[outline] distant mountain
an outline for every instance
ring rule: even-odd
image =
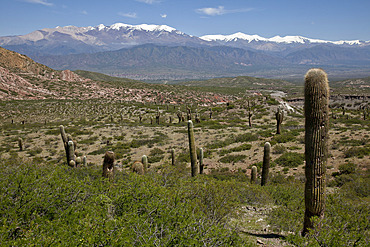
[[[339,46],[357,46],[370,45],[370,41],[351,40],[353,41],[330,41],[306,38],[301,36],[293,36],[265,38],[257,35],[250,35],[239,32],[231,35],[207,35],[198,37],[186,34],[172,27],[165,25],[150,25],[146,24],[136,25],[132,25],[120,23],[116,23],[110,26],[106,26],[102,24],[94,27],[82,27],[70,26],[51,28],[47,28],[24,35],[0,37],[0,46],[31,56],[52,55],[63,55],[83,53],[92,53],[102,51],[108,51],[121,49],[149,43],[170,46],[218,46],[223,45],[246,49],[251,49],[269,51],[274,51],[291,50],[291,48],[303,49],[320,44],[331,44]]]
[[[37,61],[55,69],[88,70],[141,80],[152,79],[190,79],[245,75],[261,77],[300,78],[310,66],[317,66],[326,69],[337,78],[346,78],[360,76],[368,76],[370,72],[370,41],[351,40],[347,41],[329,41],[298,36],[292,36],[265,38],[258,35],[250,35],[242,33],[237,33],[230,35],[209,35],[198,37],[186,34],[172,27],[165,25],[132,25],[117,23],[110,26],[100,25],[93,27],[79,27],[71,26],[42,29],[25,35],[0,37],[0,46],[26,55]]]
[[[357,65],[370,66],[370,45],[365,46],[351,47],[339,47],[334,45],[327,44],[323,45],[315,46],[297,51],[292,52],[285,56],[286,59],[292,63],[297,64],[322,65]]]
[[[91,54],[78,54],[62,56],[49,56],[39,57],[37,60],[42,63],[57,69],[87,70],[137,79],[146,79],[142,75],[149,76],[152,78],[167,78],[171,79],[188,78],[204,78],[223,75],[242,74],[250,67],[263,66],[274,66],[286,63],[282,59],[264,54],[237,48],[223,46],[219,47],[162,46],[151,44],[147,44],[131,48],[127,48],[116,51],[103,52]]]
[[[121,23],[117,23],[110,26],[99,25],[95,27],[79,27],[71,26],[42,29],[25,35],[0,37],[0,46],[34,57],[44,55],[62,55],[84,53],[90,53],[102,51],[110,51],[150,43],[165,45],[182,45],[199,46],[206,42],[200,38],[188,35],[171,27],[164,25],[149,25],[145,24],[139,25],[130,25]]]

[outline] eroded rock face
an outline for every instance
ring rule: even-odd
[[[45,96],[50,96],[54,95],[54,93],[46,89],[31,83],[17,74],[11,72],[7,69],[0,67],[0,99],[45,99]]]
[[[76,82],[87,82],[92,80],[84,78],[69,70],[64,70],[60,72],[60,79],[65,81]]]

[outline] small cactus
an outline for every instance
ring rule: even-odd
[[[305,206],[304,227],[301,235],[305,236],[314,226],[311,218],[315,216],[320,218],[324,216],[325,202],[326,172],[326,167],[328,156],[328,147],[329,115],[329,87],[326,73],[320,69],[310,69],[307,73],[305,77],[304,95],[305,99],[304,105],[305,125],[305,159],[306,163],[305,168],[305,175],[306,179],[305,186]]]
[[[86,168],[87,164],[87,159],[85,155],[82,160],[83,167],[84,165]]]
[[[252,166],[251,171],[251,184],[256,184],[257,180],[257,168],[256,166]]]
[[[141,162],[143,165],[144,171],[148,169],[148,159],[146,155],[143,155],[142,158],[142,162]]]
[[[262,171],[261,186],[267,185],[268,181],[269,170],[270,164],[270,156],[271,144],[268,142],[266,142],[264,146],[264,151],[263,162]]]
[[[76,166],[78,166],[82,164],[82,158],[80,157],[76,157],[75,162],[76,162]]]
[[[109,178],[109,180],[113,180],[114,178],[114,166],[115,156],[114,152],[110,151],[107,151],[105,154],[103,164],[103,177],[105,178]]]
[[[204,167],[203,160],[204,157],[203,148],[200,148],[199,163],[199,174],[203,174]]]
[[[284,111],[279,107],[276,113],[275,114],[277,122],[277,130],[276,134],[280,134],[281,132],[281,125],[283,121],[284,117]]]
[[[195,144],[194,133],[193,128],[193,124],[191,120],[189,120],[188,123],[188,130],[189,148],[190,152],[191,168],[191,175],[192,177],[196,176],[197,172],[197,158]]]
[[[145,171],[144,172],[144,167],[143,163],[139,162],[140,161],[135,161],[132,165],[132,170],[135,174],[136,173],[140,175],[143,175]]]

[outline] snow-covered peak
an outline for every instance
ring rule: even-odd
[[[344,40],[340,41],[335,41],[332,43],[340,45],[346,44],[349,45],[359,45],[363,43],[369,43],[369,41],[362,42],[359,40],[355,40],[349,41]]]
[[[100,31],[106,28],[107,27],[103,24],[99,24],[99,25],[95,27]]]
[[[216,41],[214,40],[223,41],[227,41],[246,40],[250,42],[253,41],[266,41],[266,39],[257,35],[249,35],[239,32],[234,34],[228,35],[208,35],[200,37],[202,39],[208,41]]]
[[[110,30],[119,30],[124,29],[133,30],[148,31],[152,32],[153,31],[165,31],[170,32],[177,31],[176,29],[166,25],[152,25],[148,24],[132,25],[121,23],[115,23],[110,26],[106,26],[102,24],[99,25],[94,28],[100,31],[105,29]]]
[[[330,41],[325,41],[323,40],[306,38],[301,36],[288,36],[282,37],[278,36],[274,36],[274,37],[268,39],[268,41],[272,42],[281,43],[302,43],[300,44],[309,43],[327,43]]]
[[[176,29],[166,25],[156,25],[140,24],[142,25],[133,26],[137,29],[140,29],[146,31],[165,31],[169,32],[176,31]]]
[[[294,43],[304,44],[309,43],[328,43],[332,44],[341,45],[347,44],[348,45],[360,45],[364,43],[359,40],[347,41],[329,41],[317,39],[313,39],[300,36],[287,36],[283,37],[279,36],[275,36],[271,38],[265,38],[258,35],[250,35],[239,32],[234,34],[228,35],[207,35],[200,37],[202,39],[206,41],[219,41],[230,42],[240,40],[244,40],[249,42],[256,41],[261,41],[279,43],[293,44]]]

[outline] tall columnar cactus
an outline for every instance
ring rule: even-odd
[[[113,180],[114,178],[114,166],[115,156],[114,152],[110,151],[107,151],[105,154],[103,164],[103,177],[105,178],[109,178],[109,180]]]
[[[67,164],[71,166],[72,166],[71,162],[69,161],[75,161],[75,157],[74,152],[76,147],[76,143],[72,140],[71,136],[67,136],[63,125],[60,125],[60,130],[62,139],[66,154]],[[71,142],[72,142],[72,144],[68,143]]]
[[[73,141],[71,140],[69,140],[67,146],[68,144],[68,151],[69,163],[68,163],[71,167],[75,167],[76,166],[76,162],[75,160],[76,158],[74,153],[75,147],[73,146],[75,146]]]
[[[160,117],[161,113],[160,112],[159,107],[157,108],[156,119],[156,124],[159,125],[160,123]]]
[[[263,162],[262,171],[261,186],[267,185],[268,181],[269,172],[270,162],[270,152],[271,146],[269,142],[266,142],[264,146],[264,151]]]
[[[175,151],[173,147],[171,150],[171,163],[173,167],[175,164]]]
[[[189,120],[188,123],[188,130],[189,148],[190,152],[191,168],[191,175],[192,177],[196,176],[197,172],[197,158],[195,144],[194,133],[193,128],[193,124],[191,120]]]
[[[312,220],[312,216],[323,217],[325,206],[325,191],[326,167],[328,155],[328,141],[329,119],[329,87],[326,73],[320,69],[310,69],[305,76],[305,87],[304,91],[305,97],[304,109],[305,119],[305,159],[306,163],[305,168],[305,175],[306,179],[305,188],[305,206],[304,227],[301,235],[306,235],[310,229],[314,227]]]
[[[277,122],[277,130],[276,134],[280,134],[281,132],[281,125],[283,121],[284,117],[284,111],[279,107],[276,113],[275,114]]]
[[[248,118],[249,127],[252,127],[252,119],[254,108],[253,109],[254,105],[254,102],[251,103],[249,99],[247,102]]]
[[[366,118],[368,114],[368,110],[367,106],[364,106],[363,109],[363,120],[366,120]]]
[[[23,142],[22,138],[19,138],[18,141],[19,151],[23,151],[24,145],[23,147]]]
[[[204,165],[203,161],[204,155],[203,148],[200,148],[199,163],[199,174],[203,174],[204,169]]]
[[[146,170],[148,167],[148,159],[146,155],[143,155],[142,158],[142,162],[144,170]]]
[[[196,123],[200,123],[201,122],[200,119],[200,115],[196,109],[195,119]]]
[[[251,171],[251,182],[252,184],[256,184],[257,180],[257,168],[256,166],[252,166]]]
[[[192,119],[191,112],[191,108],[187,106],[187,120],[191,120]]]

